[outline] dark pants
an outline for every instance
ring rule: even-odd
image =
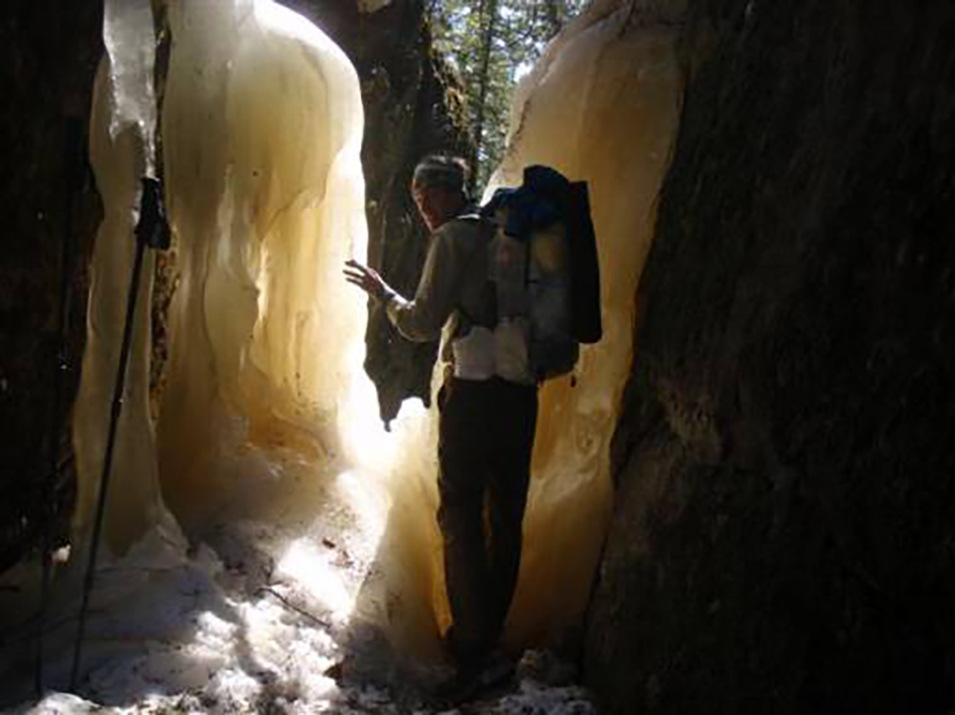
[[[445,382],[437,398],[440,411],[438,484],[440,497],[438,520],[443,536],[447,591],[453,623],[448,636],[453,655],[464,665],[481,659],[493,646],[501,634],[516,584],[522,544],[522,523],[526,502],[537,413],[537,386],[523,386],[497,378],[480,382],[450,378]]]

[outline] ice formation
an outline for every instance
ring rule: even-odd
[[[341,265],[347,258],[365,253],[364,190],[359,157],[363,120],[357,77],[345,55],[317,28],[273,2],[239,0],[233,3],[180,3],[169,6],[173,40],[162,123],[166,164],[166,193],[172,228],[179,242],[180,281],[171,310],[171,357],[158,427],[160,472],[167,501],[187,524],[203,517],[227,487],[220,481],[233,466],[227,459],[242,445],[297,450],[319,463],[341,453],[339,432],[356,377],[364,323],[364,302],[342,288]],[[227,488],[252,490],[265,474]]]
[[[666,22],[672,3],[596,1],[552,42],[539,62],[518,86],[510,118],[508,148],[503,163],[492,177],[487,196],[499,185],[519,185],[524,165],[550,164],[572,179],[588,181],[601,270],[601,293],[604,336],[598,344],[583,349],[574,387],[569,378],[548,382],[540,392],[540,413],[525,529],[525,547],[520,580],[509,620],[509,638],[517,645],[561,639],[581,623],[613,501],[609,469],[609,448],[620,399],[632,358],[636,287],[652,237],[654,206],[677,124],[681,76],[674,52],[672,23]]]
[[[403,649],[434,651],[443,596],[436,528],[432,423],[419,404],[408,404],[389,435],[378,420],[373,387],[363,371],[366,299],[342,280],[341,267],[348,257],[365,258],[364,186],[359,157],[363,120],[357,76],[346,56],[317,28],[272,0],[236,0],[222,3],[169,2],[168,13],[173,40],[161,119],[167,210],[178,248],[179,283],[170,310],[170,357],[156,434],[148,418],[148,280],[143,284],[107,515],[106,542],[115,556],[157,531],[175,541],[178,521],[193,538],[217,520],[244,517],[276,522],[289,538],[287,553],[275,555],[280,568],[293,569],[309,584],[320,561],[301,557],[330,503],[346,505],[372,552],[368,560],[386,564],[344,598],[340,583],[323,594],[364,619],[384,626]],[[94,105],[92,154],[107,213],[95,250],[89,343],[77,413],[76,441],[80,462],[80,497],[74,528],[81,544],[90,530],[132,253],[139,178],[146,164],[148,119],[127,110],[126,93],[107,61],[101,70]],[[120,49],[136,40],[137,22],[109,27]]]
[[[105,215],[97,233],[92,263],[86,347],[82,365],[82,377],[74,413],[74,438],[79,478],[78,500],[74,531],[83,546],[91,528],[106,439],[135,248],[132,232],[137,220],[141,176],[154,174],[155,100],[152,85],[154,52],[140,48],[155,45],[149,0],[126,3],[111,0],[104,5],[104,39],[108,51],[97,72],[91,116],[90,155]],[[133,345],[128,366],[104,528],[105,546],[121,552],[162,522],[169,527],[160,497],[152,427],[148,417],[149,352],[149,302],[151,290],[152,256],[147,253],[137,300]]]
[[[211,580],[222,564],[190,565],[178,525],[195,538],[231,522],[232,538],[265,551],[290,590],[325,607],[330,619],[380,625],[396,651],[417,657],[438,652],[438,634],[448,622],[435,511],[435,412],[407,402],[389,434],[381,428],[372,385],[362,371],[366,302],[340,278],[344,259],[365,256],[364,188],[359,157],[363,120],[357,76],[344,54],[318,29],[271,0],[167,1],[173,43],[160,122],[168,213],[178,247],[179,283],[172,307],[168,379],[155,432],[148,415],[149,280],[143,282],[107,515],[106,558],[117,570],[147,574],[109,594],[109,583],[94,605],[127,603],[136,588],[158,587],[149,565],[161,564],[172,592],[182,580],[198,579],[211,600],[225,600]],[[518,90],[505,160],[492,182],[518,184],[523,165],[543,162],[589,184],[602,271],[604,340],[583,350],[575,387],[565,378],[543,387],[521,577],[506,636],[514,646],[558,642],[580,624],[611,506],[608,450],[621,391],[631,364],[636,286],[651,236],[653,208],[677,119],[680,79],[669,29],[639,3],[598,2],[560,34]],[[107,55],[96,79],[90,150],[106,215],[97,237],[89,315],[89,335],[75,422],[80,494],[74,529],[81,546],[89,535],[129,278],[140,176],[149,171],[150,95],[135,96],[126,80],[149,75],[150,58],[134,52],[147,0],[108,0]],[[257,629],[248,624],[270,610],[259,603],[241,607],[250,651],[280,671],[299,630],[285,621]],[[321,544],[333,522],[338,562]],[[223,674],[243,672],[234,657],[221,654]],[[119,73],[111,62],[124,55],[141,64]],[[329,662],[330,650],[315,646],[315,669]],[[199,624],[193,636],[218,633],[212,620]],[[238,647],[224,627],[219,651]],[[353,559],[369,567],[359,573],[347,564]]]

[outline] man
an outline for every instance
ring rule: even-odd
[[[416,166],[411,190],[420,215],[432,234],[423,272],[413,300],[407,300],[391,289],[374,270],[355,261],[346,263],[345,278],[385,305],[390,320],[402,335],[414,341],[434,340],[446,329],[441,358],[451,366],[437,399],[440,414],[438,456],[440,505],[438,519],[443,539],[447,589],[453,623],[445,639],[458,666],[459,685],[477,680],[501,634],[515,588],[520,560],[522,530],[537,412],[536,382],[533,375],[506,370],[507,381],[496,372],[494,332],[496,320],[495,288],[489,277],[489,246],[494,226],[479,218],[464,192],[467,166],[460,158],[430,155]]]

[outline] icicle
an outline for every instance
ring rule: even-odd
[[[156,103],[154,87],[154,76],[156,36],[150,0],[106,0],[104,7],[103,37],[109,60],[110,85],[112,89],[113,109],[109,126],[110,138],[115,141],[121,131],[133,126],[143,141],[146,176],[155,178],[155,145]]]

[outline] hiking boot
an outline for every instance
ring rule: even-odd
[[[497,686],[509,680],[513,677],[516,668],[514,659],[509,656],[502,648],[496,648],[483,659],[478,675],[482,689]]]
[[[509,682],[515,673],[515,662],[501,648],[495,650],[476,661],[459,665],[454,675],[441,683],[431,692],[436,704],[446,707],[453,707],[474,699]]]
[[[454,707],[474,698],[482,688],[480,672],[472,669],[459,668],[454,675],[441,682],[431,691],[430,696],[433,706],[444,709]]]

